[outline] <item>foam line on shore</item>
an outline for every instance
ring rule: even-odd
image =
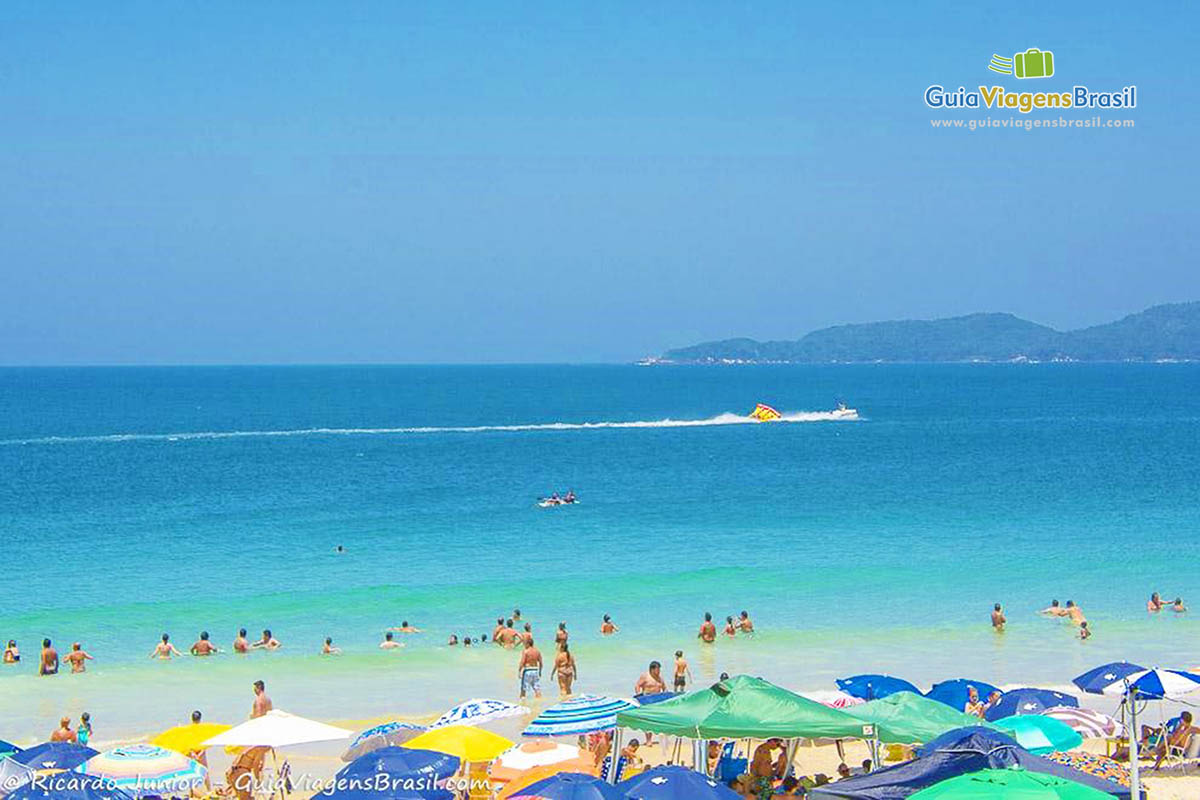
[[[723,413],[710,418],[686,420],[668,419],[641,421],[559,422],[501,425],[362,428],[314,428],[273,430],[106,434],[73,436],[53,436],[0,440],[0,446],[84,443],[162,442],[250,438],[273,438],[315,436],[367,436],[454,433],[462,434],[499,432],[504,433],[605,429],[680,428],[764,424],[745,416]],[[859,421],[859,416],[830,411],[803,411],[783,414],[779,422],[796,423],[838,421]]]

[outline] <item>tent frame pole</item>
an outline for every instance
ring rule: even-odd
[[[1128,686],[1127,682],[1126,700],[1130,711],[1129,751],[1131,783],[1131,800],[1140,800],[1140,782],[1138,744],[1139,744],[1140,732],[1137,726],[1137,717],[1136,700],[1137,690]]]

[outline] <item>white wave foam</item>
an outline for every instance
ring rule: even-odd
[[[602,429],[673,428],[766,424],[747,417],[726,412],[709,418],[690,420],[665,419],[642,421],[558,422],[503,425],[404,427],[386,428],[316,428],[281,430],[223,431],[65,436],[51,436],[23,439],[0,440],[0,445],[23,445],[77,443],[102,443],[211,440],[245,438],[316,436],[365,436],[418,434],[559,431]],[[860,420],[856,413],[829,411],[807,411],[783,414],[779,421],[791,423]]]

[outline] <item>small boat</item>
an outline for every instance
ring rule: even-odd
[[[858,419],[858,413],[856,409],[852,408],[848,408],[844,402],[838,401],[836,409],[831,412],[831,415],[836,419]]]

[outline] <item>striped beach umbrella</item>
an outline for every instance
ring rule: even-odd
[[[1086,739],[1111,739],[1123,736],[1124,728],[1118,721],[1103,713],[1088,709],[1065,706],[1059,706],[1043,710],[1042,715],[1054,718],[1068,725]]]
[[[1104,687],[1101,694],[1123,696],[1129,691],[1136,691],[1137,695],[1145,699],[1175,699],[1191,693],[1200,689],[1200,674],[1178,670],[1156,669],[1150,669],[1126,675]]]
[[[341,757],[343,761],[350,762],[366,754],[385,747],[399,746],[427,730],[427,726],[406,722],[394,721],[371,727],[357,734]]]
[[[637,707],[631,702],[620,698],[591,695],[582,695],[549,707],[536,717],[523,732],[523,736],[563,736],[580,735],[615,728],[617,714]]]
[[[431,729],[452,725],[477,725],[505,718],[531,714],[531,708],[495,699],[471,699],[449,709],[430,725]]]
[[[150,744],[136,744],[116,748],[100,753],[77,767],[77,772],[103,779],[112,786],[135,797],[154,796],[187,796],[192,788],[204,783],[207,772],[204,766],[177,752]]]

